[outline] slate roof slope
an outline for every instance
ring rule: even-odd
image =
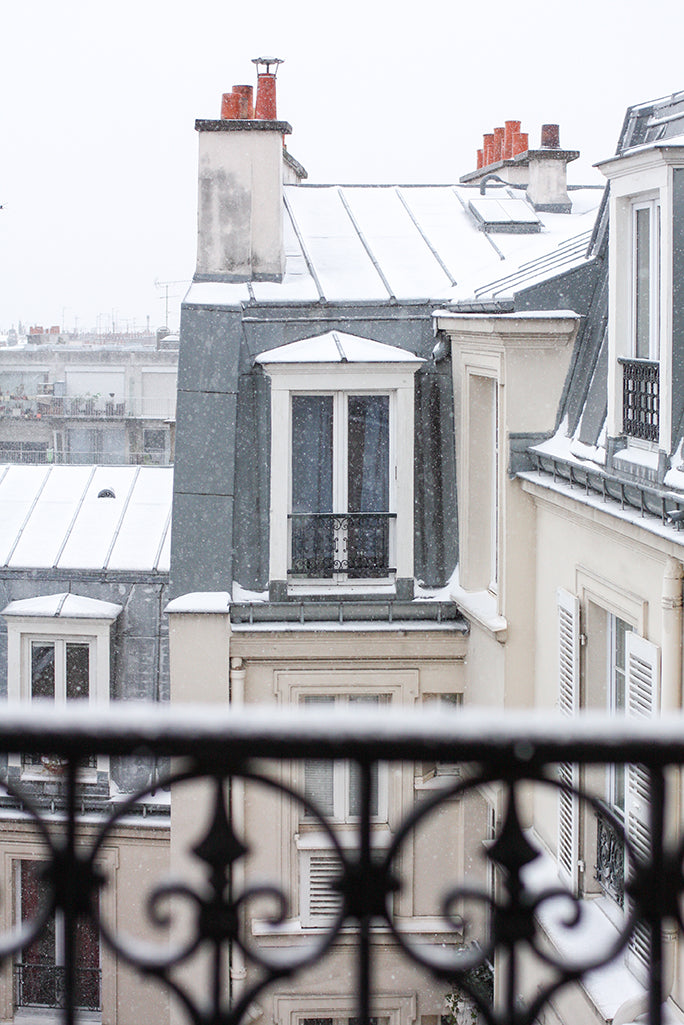
[[[169,573],[173,467],[113,467],[53,465],[45,466],[12,465],[0,466],[0,568],[127,571],[143,573]]]
[[[327,186],[299,185],[284,187],[286,271],[281,283],[257,282],[241,283],[193,282],[184,304],[203,306],[257,303],[367,302],[449,300],[469,295],[475,282],[500,274],[502,266],[515,270],[520,263],[593,228],[602,193],[592,188],[572,190],[572,214],[540,213],[542,225],[539,234],[485,233],[467,205],[481,195],[478,187],[460,185],[424,186]],[[507,188],[488,187],[487,196],[501,196],[530,210],[520,193]]]

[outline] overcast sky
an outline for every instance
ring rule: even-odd
[[[684,89],[684,66],[681,55],[684,9],[681,0],[596,0],[460,3],[449,0],[350,0],[328,5],[314,0],[118,0],[114,5],[85,0],[0,0],[0,329],[29,324],[130,329],[161,325],[165,318],[165,286],[169,282],[171,327],[177,327],[179,297],[195,266],[197,118],[219,117],[221,94],[237,83],[256,82],[251,57],[273,55],[286,59],[278,74],[278,115],[293,125],[288,147],[316,182],[452,182],[473,168],[482,134],[509,119],[520,119],[536,146],[542,122],[559,122],[562,146],[580,149],[583,157],[569,168],[571,182],[601,180],[591,164],[613,152],[626,106]]]

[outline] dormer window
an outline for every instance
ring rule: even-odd
[[[340,391],[325,395],[293,394],[291,400],[291,490],[289,575],[293,578],[322,579],[340,581],[364,578],[389,578],[394,571],[390,564],[390,523],[397,515],[389,509],[395,503],[390,496],[390,394],[353,394]]]
[[[397,348],[336,331],[262,353],[256,360],[271,377],[272,394],[271,503],[270,573],[272,594],[323,593],[342,590],[396,592],[398,580],[413,578],[413,441],[414,375],[422,360]]]
[[[607,437],[626,440],[629,448],[653,450],[643,456],[633,452],[628,457],[655,475],[663,464],[655,452],[671,453],[674,425],[679,423],[684,412],[681,365],[681,319],[678,282],[681,278],[681,242],[683,230],[684,140],[680,137],[635,146],[598,165],[610,181],[609,288],[609,357]],[[622,442],[618,441],[612,463],[619,464]]]

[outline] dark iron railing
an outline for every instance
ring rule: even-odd
[[[659,362],[620,358],[623,375],[623,433],[629,437],[654,442],[659,441],[659,411],[660,399],[659,376]]]
[[[63,764],[62,788],[50,815],[23,794],[21,779],[5,781],[6,796],[20,803],[22,825],[32,822],[44,845],[44,899],[34,919],[0,940],[0,958],[20,960],[20,951],[33,945],[58,911],[64,923],[64,1023],[73,1023],[80,993],[74,931],[84,915],[99,929],[101,948],[171,992],[194,1025],[240,1025],[258,998],[285,980],[291,993],[294,980],[331,956],[343,935],[346,950],[355,935],[356,976],[348,986],[361,1025],[378,1015],[373,994],[389,984],[379,976],[377,930],[407,964],[465,997],[488,1025],[530,1025],[570,986],[622,956],[639,929],[650,945],[648,1007],[650,1025],[662,1022],[664,932],[683,931],[684,841],[664,828],[680,803],[671,767],[684,765],[684,718],[634,723],[601,717],[574,720],[444,710],[351,709],[341,714],[315,709],[146,708],[116,706],[99,715],[82,708],[34,714],[8,711],[0,721],[0,747],[14,762],[20,752],[48,753]],[[522,812],[535,788],[569,793],[592,819],[605,806],[587,789],[559,783],[558,763],[593,767],[616,763],[642,764],[648,775],[651,797],[647,853],[620,835],[628,867],[625,918],[609,943],[579,944],[571,956],[550,947],[539,923],[548,905],[568,907],[562,918],[566,932],[584,926],[584,903],[562,886],[527,871],[543,854],[533,831],[523,830]],[[137,799],[149,797],[152,786],[83,828],[77,764],[95,755],[138,757],[141,751],[160,760],[173,759],[164,784],[173,792],[189,783],[195,786],[191,824],[172,818],[172,830],[206,823],[200,840],[186,846],[194,870],[185,880],[156,879],[140,910],[158,927],[169,919],[169,907],[178,903],[188,914],[188,933],[154,945],[125,937],[100,911],[99,892],[115,885],[99,857],[120,822],[129,820]],[[250,881],[249,864],[258,845],[275,839],[261,820],[249,827],[238,813],[237,787],[263,790],[292,805],[324,834],[338,864],[330,883],[341,897],[326,919],[300,943],[286,948],[264,944],[244,920],[254,902],[270,902],[271,910],[260,914],[275,929],[295,913],[291,894],[277,880]],[[501,822],[482,850],[482,884],[466,883],[451,852],[435,852],[429,869],[439,889],[440,940],[410,934],[396,915],[415,841],[437,811],[479,792],[500,794]],[[376,765],[459,763],[464,770],[417,794],[380,848],[374,842],[373,791]],[[344,826],[310,799],[283,766],[302,767],[313,759],[353,765],[356,817]],[[240,956],[248,970],[239,990],[230,983],[231,958]],[[482,981],[491,964],[500,966],[496,1002]],[[187,974],[194,956],[205,952],[195,976]],[[524,985],[532,963],[540,966],[531,986]],[[3,832],[12,827],[5,807]],[[620,822],[612,815],[612,827],[620,834]],[[490,888],[491,867],[499,880]]]
[[[34,1007],[58,1009],[65,1007],[65,972],[62,966],[34,963],[14,963],[14,1007]],[[74,988],[74,1006],[80,1010],[97,1011],[101,1010],[101,970],[97,968],[85,968],[80,966],[75,969]]]
[[[397,518],[395,513],[294,513],[290,515],[291,543],[290,574],[311,579],[328,579],[339,573],[345,573],[349,579],[387,578],[393,571],[390,566],[390,525]]]
[[[598,812],[596,818],[597,837],[596,868],[596,879],[604,892],[620,907],[624,907],[625,887],[625,847],[623,836],[615,827],[610,817],[602,812]]]

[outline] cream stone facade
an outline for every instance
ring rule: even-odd
[[[368,701],[419,708],[429,702],[467,703],[470,699],[465,683],[466,635],[455,624],[387,626],[319,624],[317,628],[283,624],[231,624],[225,595],[188,595],[169,605],[173,702],[187,700],[193,695],[221,704],[257,704],[262,709],[289,710],[322,700],[325,704]],[[267,908],[251,910],[244,925],[248,942],[268,951],[301,952],[325,933],[336,900],[330,887],[337,867],[318,822],[296,801],[259,785],[233,781],[231,804],[235,828],[250,854],[235,866],[233,884],[238,891],[261,879],[279,888],[289,901],[286,916],[277,929],[267,923]],[[397,867],[404,883],[393,907],[398,927],[414,940],[452,944],[460,939],[440,918],[441,866],[446,859],[460,878],[470,879],[487,819],[482,801],[469,805],[461,798],[451,801],[420,835]],[[270,987],[250,1010],[255,1019],[288,1023],[312,1017],[354,1017],[354,937],[345,933],[322,964],[292,983]],[[429,1021],[443,1013],[445,988],[431,983],[397,951],[387,932],[374,933],[379,1014],[395,1023]],[[401,764],[380,767],[377,785],[377,812],[374,817],[373,843],[379,850],[388,846],[400,823],[423,793],[446,783],[439,766]],[[177,867],[202,834],[201,787],[172,800],[172,859]],[[357,842],[352,790],[345,766],[337,766],[330,817],[343,844]],[[307,767],[283,761],[266,766],[269,776],[288,789],[315,799]],[[233,997],[258,978],[258,968],[237,954],[232,959]],[[465,820],[470,823],[473,849],[463,842]]]
[[[490,310],[477,314],[487,295],[436,314],[436,327],[450,342],[456,407],[460,575],[452,596],[470,624],[466,686],[472,694],[479,680],[488,680],[485,703],[503,710],[521,708],[575,715],[591,709],[634,718],[664,717],[682,710],[683,583],[684,571],[681,362],[683,349],[682,266],[684,154],[681,143],[684,97],[680,94],[629,110],[615,157],[600,164],[610,182],[598,223],[587,248],[567,270],[532,262],[519,278],[492,284]],[[609,948],[628,919],[631,858],[649,857],[649,783],[640,766],[583,767],[560,765],[560,784],[591,796],[593,803],[551,786],[531,786],[524,816],[546,864],[548,884],[559,883],[581,899],[581,917],[593,948]],[[632,1023],[646,1008],[644,984],[652,956],[646,931],[638,926],[612,966],[590,974],[580,986],[558,992],[543,1017],[548,1022]],[[665,1012],[680,1021],[684,1012],[684,953],[674,925],[663,932]],[[539,924],[557,957],[576,957],[569,925],[540,912]],[[679,836],[684,793],[678,773],[669,776],[665,842]],[[533,991],[541,968],[528,958],[524,986]]]

